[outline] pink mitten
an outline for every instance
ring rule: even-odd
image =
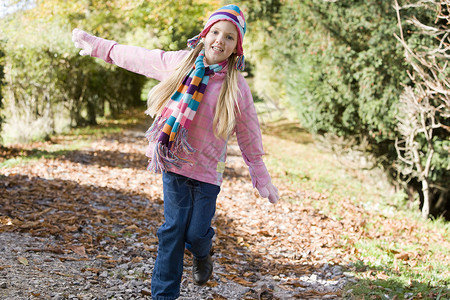
[[[262,187],[259,187],[257,186],[258,191],[261,197],[266,198],[268,198],[269,202],[272,203],[276,203],[279,199],[278,190],[270,181],[269,183]]]
[[[72,41],[73,41],[76,48],[78,48],[83,49],[78,53],[83,56],[90,55],[91,55],[93,47],[93,44],[96,38],[95,36],[89,34],[84,31],[77,28],[72,31]]]

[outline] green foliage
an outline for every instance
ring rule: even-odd
[[[161,48],[168,50],[177,50],[185,48],[187,39],[191,38],[199,33],[208,14],[213,8],[210,1],[197,1],[185,0],[181,1],[169,0],[159,0],[155,1],[142,1],[139,3],[133,3],[128,6],[124,12],[125,19],[130,21],[130,29],[135,28],[147,28],[153,35],[158,37],[158,41]]]
[[[21,35],[10,35],[5,48],[6,52],[7,91],[9,96],[6,100],[5,113],[7,117],[3,135],[5,142],[34,140],[44,138],[54,133],[70,127],[96,123],[96,117],[104,115],[106,105],[113,115],[126,108],[137,104],[141,104],[139,91],[143,83],[143,79],[108,65],[93,61],[79,56],[71,41],[70,29],[60,27],[53,23],[40,23],[36,21],[29,26],[22,29]],[[6,33],[14,33],[14,23],[10,23]],[[46,35],[36,35],[38,31],[46,32]]]
[[[279,12],[282,7],[281,1],[277,0],[266,0],[262,1],[256,0],[244,1],[240,7],[244,9],[247,23],[247,31],[244,41],[244,51],[252,71],[254,91],[257,96],[264,99],[272,99],[276,102],[281,103],[285,103],[285,95],[286,91],[284,83],[283,68],[274,57],[275,48],[279,46],[276,40],[280,35],[277,30],[283,30],[282,25],[279,20]]]
[[[142,91],[147,82],[146,78],[89,57],[80,57],[71,40],[71,29],[78,27],[103,38],[115,40],[122,44],[129,44],[150,48],[161,48],[167,50],[178,50],[186,47],[186,40],[199,32],[207,11],[211,10],[211,5],[205,1],[143,1],[139,2],[122,0],[106,1],[73,1],[50,0],[37,2],[35,6],[25,11],[19,11],[0,20],[4,41],[6,79],[4,112],[6,116],[6,122],[2,135],[6,143],[47,138],[51,134],[76,126],[94,124],[97,118],[109,114],[114,116],[131,107],[141,106],[143,110],[144,103],[141,99]]]
[[[0,41],[0,113],[3,106],[3,87],[5,83],[5,81],[4,76],[5,76],[4,72],[5,54],[2,49],[3,49],[3,44],[1,40]],[[3,117],[1,113],[0,114],[0,132],[1,132],[3,120]]]
[[[393,104],[397,102],[399,94],[398,84],[407,80],[401,50],[397,45],[393,36],[395,29],[395,12],[391,8],[390,3],[381,4],[376,1],[363,1],[353,2],[350,9],[346,2],[329,3],[304,1],[302,8],[305,14],[299,15],[297,20],[290,18],[289,22],[299,22],[306,17],[308,21],[296,34],[286,53],[295,60],[287,66],[287,73],[295,73],[296,68],[302,70],[300,75],[287,78],[286,83],[290,90],[289,99],[298,107],[300,116],[305,126],[317,133],[330,132],[339,136],[356,137],[359,141],[363,138],[368,138],[374,145],[391,140],[395,131],[395,109]],[[308,27],[313,23],[316,31],[308,33]],[[284,49],[279,51],[277,55],[284,55]],[[285,18],[291,9],[286,9]]]
[[[254,64],[255,87],[261,97],[274,99],[295,109],[303,127],[314,133],[340,136],[355,142],[355,146],[362,144],[367,145],[365,151],[376,156],[393,180],[398,177],[394,170],[397,158],[395,141],[399,134],[397,130],[397,117],[400,113],[399,98],[404,86],[411,84],[407,71],[413,68],[404,60],[404,49],[394,36],[398,31],[397,15],[392,1],[341,1],[297,0],[283,1],[271,0],[257,1],[243,1],[248,13],[249,29],[246,50],[250,59]],[[449,181],[448,168],[448,141],[442,134],[436,137],[436,151],[433,163],[433,174],[434,182],[441,185]],[[404,30],[408,44],[419,46],[428,45],[436,42],[425,36],[420,36],[410,24]],[[412,9],[404,12],[404,19],[414,16],[425,23],[436,20],[435,13],[424,10]]]

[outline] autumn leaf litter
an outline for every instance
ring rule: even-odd
[[[145,142],[142,129],[132,129],[119,134],[110,134],[94,139],[88,147],[51,158],[42,158],[34,162],[0,169],[0,254],[0,299],[10,299],[150,299],[150,280],[157,249],[156,229],[163,223],[162,183],[159,175],[153,175],[146,171]],[[187,251],[180,299],[337,299],[342,297],[342,288],[353,277],[345,272],[349,254],[341,250],[339,237],[342,232],[355,225],[336,220],[309,206],[291,203],[282,199],[303,198],[320,200],[323,195],[296,190],[279,182],[281,201],[276,206],[257,196],[235,140],[230,143],[225,179],[219,197],[214,226],[216,231],[213,279],[204,287],[195,287],[190,276],[192,257]],[[3,153],[5,158],[27,152],[26,148],[17,153]],[[56,141],[60,143],[72,143],[71,139]]]

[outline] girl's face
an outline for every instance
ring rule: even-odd
[[[207,34],[204,39],[206,61],[208,65],[216,64],[228,59],[231,54],[236,52],[236,48],[238,39],[238,33],[236,28],[234,24],[228,21],[218,21],[212,26]]]

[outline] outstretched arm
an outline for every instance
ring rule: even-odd
[[[80,48],[81,49],[79,53],[82,56],[90,56],[92,52],[92,46],[94,43],[96,37],[93,36],[77,28],[72,31],[72,41],[73,41],[76,48]]]
[[[114,64],[120,67],[135,73],[141,74],[147,77],[153,78],[161,81],[170,74],[184,57],[188,51],[175,51],[167,52],[160,50],[149,50],[141,47],[121,45],[114,41],[101,38],[91,35],[84,31],[79,29],[74,29],[72,33],[72,39],[76,47],[81,49],[80,55],[88,55],[102,59],[108,63]]]

